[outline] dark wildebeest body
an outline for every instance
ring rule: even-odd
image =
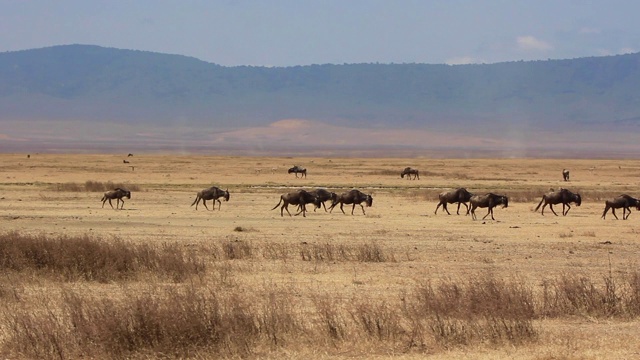
[[[465,203],[469,202],[473,194],[469,193],[465,188],[458,188],[456,190],[439,194],[439,203],[434,211],[436,215],[440,205],[450,216],[450,214],[447,208],[447,204],[458,203],[457,212],[458,216],[461,203],[462,204],[465,205],[467,215],[469,212],[469,206]]]
[[[220,199],[221,197],[225,199],[225,201],[229,201],[230,194],[229,194],[228,190],[222,190],[217,187],[213,186],[198,192],[196,197],[194,201],[190,206],[196,205],[196,210],[201,199],[206,209],[209,210],[206,204],[206,200],[212,200],[213,205],[211,210],[215,210],[215,206],[216,200],[219,204],[219,211],[221,208],[221,203]]]
[[[298,173],[302,174],[301,175],[301,177],[305,177],[306,179],[307,173],[307,169],[305,168],[303,168],[297,165],[296,165],[293,167],[288,169],[288,174],[293,173],[295,174],[296,178],[298,178]]]
[[[116,188],[113,190],[105,192],[101,200],[102,202],[102,209],[104,206],[107,200],[113,209],[113,206],[111,200],[113,199],[117,199],[116,208],[114,209],[118,209],[120,201],[122,204],[120,208],[121,210],[124,205],[123,197],[130,199],[131,195],[130,191],[120,188]]]
[[[316,208],[321,206],[318,197],[304,190],[299,190],[297,191],[281,195],[280,200],[277,205],[270,210],[276,209],[282,202],[281,211],[281,216],[283,216],[283,212],[285,209],[290,216],[292,216],[288,209],[289,204],[294,205],[298,205],[301,207],[301,211],[304,217],[306,217],[306,204],[313,203],[316,207]]]
[[[640,201],[626,194],[624,194],[619,196],[612,200],[605,201],[605,208],[602,217],[604,219],[606,218],[606,214],[610,208],[615,219],[619,219],[615,213],[615,209],[623,208],[623,220],[626,220],[629,216],[631,212],[630,207],[636,207],[637,210],[640,210]]]
[[[473,195],[470,199],[470,203],[471,205],[469,209],[471,213],[473,220],[476,220],[475,209],[479,207],[482,208],[488,208],[488,212],[482,219],[484,220],[490,213],[492,220],[495,220],[493,214],[493,208],[499,205],[503,205],[503,209],[504,208],[508,207],[508,197],[503,195],[498,195],[491,193],[484,195]]]
[[[365,202],[366,206],[371,208],[373,199],[372,199],[371,195],[365,194],[358,190],[354,189],[340,195],[335,199],[330,207],[330,213],[333,209],[339,202],[341,211],[346,214],[343,209],[343,204],[353,204],[351,215],[352,213],[352,216],[356,205],[360,205],[362,209],[364,215],[366,215],[362,202]]]
[[[315,190],[308,192],[317,197],[322,207],[324,207],[325,211],[327,211],[327,209],[325,203],[326,201],[331,200],[333,204],[333,202],[338,198],[337,194],[329,191],[328,190],[319,188]],[[317,207],[313,209],[315,210],[319,207]]]
[[[407,167],[402,171],[401,176],[403,179],[406,174],[409,180],[414,179],[419,179],[419,171],[416,169],[412,169],[411,167]],[[413,179],[412,177],[413,174]]]
[[[569,170],[565,169],[562,172],[564,182],[565,181],[569,181],[569,174],[570,176]]]
[[[570,204],[572,202],[579,206],[581,205],[581,197],[579,194],[575,194],[568,190],[563,188],[559,190],[550,192],[544,195],[534,211],[537,211],[544,202],[541,213],[544,215],[544,208],[548,205],[552,212],[557,216],[557,214],[554,210],[552,206],[558,204],[563,203],[563,208],[562,212],[563,216],[566,216],[571,207]]]

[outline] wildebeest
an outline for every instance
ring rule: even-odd
[[[123,163],[125,163],[126,164],[127,163],[131,163],[127,160],[124,160],[123,158]]]
[[[346,214],[343,209],[343,204],[353,204],[352,210],[351,214],[353,214],[356,204],[360,205],[362,209],[364,215],[366,215],[362,202],[365,202],[366,206],[371,208],[373,199],[371,195],[365,194],[360,191],[355,189],[337,196],[330,207],[330,213],[333,209],[339,202],[341,211]]]
[[[219,204],[219,211],[221,208],[221,202],[219,198],[223,198],[227,201],[229,201],[230,194],[229,194],[228,190],[222,190],[218,187],[212,186],[212,187],[202,190],[198,192],[196,197],[191,206],[196,205],[196,210],[201,199],[203,204],[207,210],[209,210],[206,204],[206,200],[213,200],[212,210],[215,210],[215,202],[217,201]]]
[[[296,178],[298,178],[298,173],[302,174],[301,175],[301,177],[305,177],[306,179],[307,173],[307,169],[299,166],[297,165],[296,165],[291,168],[288,169],[288,174],[293,173],[295,174]]]
[[[436,215],[440,205],[450,216],[450,214],[447,208],[447,204],[458,203],[457,212],[458,216],[461,203],[462,204],[465,205],[467,215],[469,212],[469,208],[466,203],[470,200],[473,194],[469,193],[465,188],[459,188],[455,190],[447,192],[442,192],[439,196],[439,202],[435,210]]]
[[[564,182],[565,181],[569,181],[569,177],[570,173],[568,169],[563,169],[562,173],[563,177]]]
[[[332,203],[336,200],[338,196],[336,193],[328,191],[328,190],[320,188],[308,192],[315,196],[318,197],[320,203],[322,207],[324,207],[325,211],[327,211],[327,209],[325,203],[327,201],[331,199]],[[314,212],[315,211],[319,206],[314,208]]]
[[[406,167],[401,173],[401,178],[404,178],[405,175],[407,175],[407,178],[411,180],[412,179],[419,179],[419,171],[410,167]],[[413,174],[413,178],[411,177]]]
[[[483,195],[473,195],[470,199],[470,203],[471,205],[469,209],[471,213],[473,220],[476,220],[475,209],[479,207],[482,208],[488,208],[488,212],[482,219],[484,220],[490,213],[492,220],[495,220],[493,214],[493,208],[499,205],[503,205],[503,209],[504,208],[508,207],[508,197],[504,195],[499,195],[491,193]]]
[[[289,204],[296,205],[300,205],[303,217],[306,217],[306,204],[313,203],[316,207],[316,208],[321,206],[318,197],[306,191],[301,189],[296,191],[281,195],[280,200],[277,205],[270,210],[276,209],[282,202],[281,211],[281,216],[283,216],[283,212],[285,209],[290,216],[292,216],[288,209]]]
[[[124,205],[123,197],[130,199],[131,195],[130,191],[122,188],[114,188],[116,189],[105,192],[101,200],[102,202],[102,208],[104,208],[105,203],[107,200],[113,209],[113,206],[111,200],[116,199],[117,201],[115,210],[119,208],[119,203],[122,202],[120,209],[122,209]]]
[[[631,213],[630,207],[636,207],[637,210],[640,210],[640,201],[626,194],[622,194],[614,199],[605,201],[605,208],[601,218],[605,219],[607,213],[610,208],[615,219],[619,219],[615,213],[615,209],[623,208],[623,220],[627,219]]]
[[[563,208],[562,212],[563,216],[566,216],[571,207],[570,204],[572,202],[579,206],[581,205],[581,195],[573,193],[567,189],[563,188],[556,191],[552,191],[544,195],[534,211],[537,211],[544,202],[541,213],[544,215],[544,208],[548,205],[552,212],[557,216],[557,214],[554,210],[552,206],[558,204],[563,203]]]

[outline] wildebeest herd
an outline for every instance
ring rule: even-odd
[[[373,200],[372,196],[355,189],[339,194],[321,188],[309,191],[301,189],[281,195],[279,201],[271,210],[275,209],[280,206],[281,217],[285,211],[292,217],[287,206],[292,205],[297,206],[298,211],[297,215],[301,214],[306,217],[306,204],[314,204],[314,210],[322,207],[325,211],[332,212],[336,206],[340,204],[340,210],[345,214],[343,207],[345,204],[352,205],[351,215],[354,215],[355,205],[360,205],[364,215],[366,215],[363,203],[368,207],[372,206]],[[459,188],[454,190],[440,193],[438,197],[439,201],[434,212],[436,216],[440,207],[450,215],[447,204],[457,204],[457,214],[460,215],[460,206],[465,205],[467,215],[471,214],[473,220],[477,219],[475,212],[476,208],[487,208],[488,212],[482,219],[490,215],[492,220],[495,220],[493,212],[494,208],[500,205],[504,208],[508,208],[508,196],[491,193],[474,195],[464,188]],[[580,207],[582,200],[580,194],[574,193],[564,187],[558,190],[549,192],[543,195],[534,211],[537,212],[542,207],[541,212],[542,216],[547,205],[554,215],[558,216],[552,206],[562,204],[562,215],[566,216],[571,208],[571,202]],[[640,200],[623,193],[614,199],[605,201],[605,208],[601,217],[604,220],[610,208],[614,218],[618,219],[615,210],[623,208],[623,220],[627,220],[633,206],[640,212]],[[229,191],[213,186],[198,192],[191,206],[196,205],[196,211],[201,200],[207,210],[206,200],[212,200],[213,205],[211,210],[215,210],[215,202],[219,204],[218,209],[221,210],[221,198],[228,202],[230,197]],[[113,209],[123,209],[124,198],[131,199],[131,191],[121,187],[105,192],[101,200],[103,209],[107,200]],[[401,173],[401,179],[406,175],[410,179],[419,179],[419,170],[406,167]],[[297,165],[288,169],[288,173],[295,173],[297,179],[299,173],[306,177],[307,170]],[[562,173],[564,181],[569,181],[569,171],[564,169]],[[115,208],[111,205],[113,198],[117,200]],[[327,208],[325,202],[331,200],[331,205]]]

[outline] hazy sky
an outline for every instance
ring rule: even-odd
[[[185,55],[227,66],[244,65],[285,66],[333,63],[490,63],[515,60],[556,59],[640,52],[640,0],[579,1],[575,0],[342,0],[307,1],[303,0],[212,0],[208,1],[184,0],[55,0],[0,0],[0,51],[12,51],[66,44],[86,44]]]

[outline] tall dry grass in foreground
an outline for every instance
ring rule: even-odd
[[[107,282],[139,279],[141,275],[152,274],[171,278],[176,281],[181,281],[191,276],[205,271],[204,263],[192,254],[184,252],[177,244],[163,244],[160,248],[145,244],[132,244],[118,238],[113,238],[108,241],[86,235],[78,237],[65,236],[49,237],[42,235],[23,235],[17,232],[10,232],[0,235],[0,269],[4,272],[17,272],[64,281],[88,281]]]
[[[486,271],[467,279],[447,279],[413,284],[392,297],[374,298],[363,292],[349,295],[268,283],[257,284],[243,280],[236,264],[261,260],[312,261],[329,264],[339,261],[368,262],[396,261],[394,256],[376,243],[345,246],[298,244],[255,244],[251,242],[221,240],[203,245],[198,254],[208,254],[209,259],[198,259],[176,244],[164,244],[157,247],[136,245],[116,238],[26,236],[13,232],[0,235],[0,271],[5,275],[0,281],[0,355],[7,357],[66,359],[84,357],[109,358],[188,357],[257,357],[279,351],[295,352],[304,348],[338,353],[347,349],[360,356],[399,352],[432,354],[456,348],[488,344],[492,346],[521,346],[538,340],[540,330],[535,320],[579,315],[607,319],[634,319],[640,314],[640,272],[619,279],[607,274],[602,281],[571,275],[561,275],[553,279],[545,279],[541,292],[522,279],[503,280]]]

